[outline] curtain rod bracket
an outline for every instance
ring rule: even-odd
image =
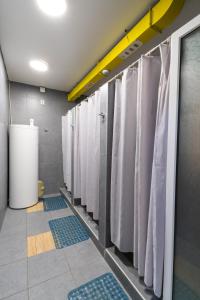
[[[152,23],[153,19],[153,6],[150,6],[149,11],[149,17],[150,15],[149,24],[150,28],[154,31],[161,34],[162,32],[162,30],[157,26]]]

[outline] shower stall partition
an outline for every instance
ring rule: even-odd
[[[172,46],[170,84],[169,122],[168,135],[167,184],[166,223],[165,262],[164,293],[163,300],[176,300],[180,299],[195,300],[200,300],[200,196],[200,186],[199,182],[200,174],[200,88],[200,15],[195,18],[172,35],[171,42]]]

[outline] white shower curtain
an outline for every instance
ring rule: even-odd
[[[99,194],[100,174],[100,115],[99,117],[100,111],[100,106],[101,96],[102,94],[101,89],[95,93],[95,128],[94,147],[94,154],[93,158],[94,162],[94,171],[95,175],[94,186],[94,194],[95,194],[93,202],[93,219],[95,220],[99,220]]]
[[[88,121],[87,123],[88,115],[88,105],[87,101],[82,101],[80,106],[79,109],[80,116],[79,120],[80,128],[80,159],[81,179],[81,203],[82,205],[86,205],[86,181],[87,161],[87,129]]]
[[[63,161],[63,172],[64,182],[66,185],[67,179],[67,174],[66,170],[67,170],[66,166],[67,162],[66,153],[66,148],[67,132],[67,118],[66,116],[62,116],[62,145]]]
[[[75,118],[74,125],[74,198],[81,198],[81,167],[80,162],[81,158],[80,143],[80,107],[78,104],[74,109],[74,114]]]
[[[67,114],[67,120],[66,124],[67,128],[66,148],[66,183],[68,191],[72,192],[71,191],[71,187],[72,177],[71,171],[72,165],[72,111],[68,111]]]
[[[63,162],[63,170],[64,182],[67,187],[68,191],[71,191],[71,183],[72,179],[71,174],[71,170],[72,164],[71,166],[72,146],[72,112],[70,111],[68,111],[66,115],[67,116],[62,116],[62,142]]]
[[[153,155],[154,142],[156,118],[158,95],[158,91],[161,67],[160,57],[146,56],[142,56],[139,62],[138,85],[137,114],[137,137],[136,148],[135,171],[134,207],[134,265],[138,270],[139,276],[144,276],[145,262],[146,249],[147,233],[148,217],[150,194],[151,179]]]
[[[169,88],[169,77],[170,55],[170,45],[160,45],[161,63],[162,64],[158,98],[158,103],[156,125],[154,147],[153,164],[152,171],[151,190],[149,214],[148,227],[147,244],[145,270],[145,276],[144,280],[146,285],[149,287],[153,286],[154,292],[157,297],[161,297],[162,290],[164,255],[165,237],[165,215],[166,193],[166,171],[167,149],[168,112]]]
[[[137,95],[137,68],[130,68],[125,70],[122,79],[123,80],[117,79],[115,85],[115,103],[114,114],[113,137],[112,160],[111,183],[111,239],[121,252],[133,252],[133,221],[134,197],[133,199],[134,191],[134,175],[135,159],[136,137],[136,117]]]
[[[86,204],[87,208],[86,208],[88,212],[92,212],[93,210],[93,198],[94,192],[93,194],[94,185],[93,180],[94,176],[93,155],[94,148],[93,150],[94,143],[94,138],[95,130],[94,126],[95,114],[95,95],[88,97],[88,110],[87,131],[87,137],[86,135],[87,143],[87,157],[86,162],[87,160],[86,175]]]
[[[98,219],[99,191],[99,172],[100,150],[100,120],[99,116],[100,110],[100,91],[96,91],[94,95],[88,98],[88,115],[87,138],[87,160],[86,183],[86,201],[87,211],[93,213],[93,218],[97,220]]]

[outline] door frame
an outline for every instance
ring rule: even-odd
[[[200,27],[200,15],[199,15],[193,19],[174,33],[171,37],[171,56],[170,79],[169,104],[168,138],[167,157],[166,199],[166,213],[165,236],[165,248],[164,271],[163,294],[163,300],[172,300],[173,282],[174,256],[175,216],[175,209],[176,187],[177,151],[178,121],[179,115],[179,92],[180,70],[181,39],[199,27]]]

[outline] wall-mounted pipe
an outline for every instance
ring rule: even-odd
[[[73,89],[68,95],[68,101],[75,101],[79,97],[89,90],[100,80],[105,77],[102,73],[104,69],[111,71],[123,62],[126,58],[132,54],[142,45],[146,43],[165,28],[170,25],[175,18],[179,13],[183,6],[185,0],[160,0],[154,7],[150,9],[148,13],[133,27],[125,37],[121,39],[119,43],[90,71]]]

